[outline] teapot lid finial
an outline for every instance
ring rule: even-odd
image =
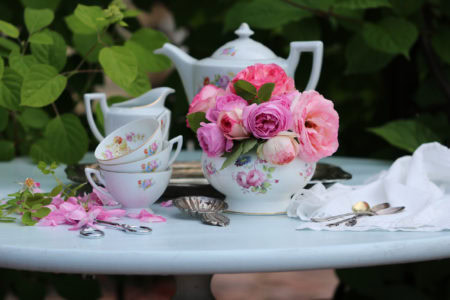
[[[247,23],[242,23],[240,26],[234,33],[240,37],[238,38],[248,38],[255,33],[252,31]]]

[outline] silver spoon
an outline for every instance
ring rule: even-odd
[[[345,222],[347,226],[353,226],[357,223],[357,219],[364,216],[368,216],[385,215],[398,213],[404,210],[405,209],[404,205],[399,207],[392,207],[380,210],[374,213],[368,214],[361,213],[349,218],[332,223],[327,224],[328,227],[337,226]]]
[[[391,206],[390,205],[389,203],[382,203],[374,206],[368,211],[364,212],[352,212],[333,216],[320,218],[311,218],[312,223],[313,222],[325,222],[334,220],[349,216],[357,215],[361,214],[366,215],[374,215],[377,211],[385,209]]]

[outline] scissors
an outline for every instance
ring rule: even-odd
[[[96,220],[95,223],[106,225],[107,227],[122,231],[126,233],[141,235],[149,234],[153,231],[150,227],[144,226],[138,226],[118,223],[100,220]],[[86,226],[80,230],[80,236],[84,238],[93,239],[101,238],[105,236],[104,231],[90,227]]]

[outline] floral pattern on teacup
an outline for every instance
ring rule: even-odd
[[[144,190],[146,190],[152,186],[154,185],[153,179],[147,179],[143,180],[138,180],[138,186]]]
[[[105,146],[106,149],[101,153],[101,156],[105,159],[111,159],[119,157],[129,153],[131,150],[127,143],[127,141],[123,139],[123,138],[119,136],[115,136],[113,139],[113,142]]]
[[[259,159],[255,159],[252,163],[252,157],[244,155],[239,157],[235,162],[235,166],[239,167],[241,170],[232,174],[232,177],[241,188],[244,193],[249,192],[261,194],[265,194],[269,190],[271,189],[272,185],[278,183],[279,180],[273,178],[273,173],[276,167],[267,165],[267,161]]]
[[[143,172],[148,173],[154,172],[160,165],[159,161],[158,160],[154,160],[152,161],[151,161],[146,164],[141,164],[141,168]]]
[[[144,140],[145,136],[144,134],[136,134],[133,132],[131,132],[126,134],[126,140],[129,142],[133,142],[140,141]]]
[[[144,149],[144,154],[145,152],[146,157],[150,156],[156,153],[158,149],[158,144],[155,142],[153,142],[149,147]]]

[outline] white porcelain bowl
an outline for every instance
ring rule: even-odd
[[[162,150],[159,152],[142,160],[134,162],[123,164],[105,164],[99,163],[101,169],[107,171],[127,173],[135,173],[139,172],[144,173],[158,172],[159,171],[166,170],[175,160],[179,154],[182,147],[183,137],[180,135],[168,141],[163,142]],[[171,157],[173,146],[176,142],[177,146],[176,150]]]
[[[171,168],[161,172],[145,173],[122,173],[86,168],[85,173],[88,180],[92,187],[113,198],[125,208],[147,208],[159,199],[166,189],[169,183],[172,172]],[[105,187],[107,191],[103,189],[99,189],[97,185],[92,178],[92,174],[95,174],[98,179]]]
[[[307,184],[313,175],[316,163],[306,163],[298,158],[286,165],[274,165],[258,158],[255,153],[242,155],[237,159],[235,163],[221,170],[221,166],[226,159],[221,157],[209,157],[203,152],[202,159],[202,167],[204,175],[213,187],[226,196],[225,200],[229,206],[228,210],[241,213],[252,214],[276,214],[285,213],[291,197],[296,192]]]
[[[155,119],[149,118],[133,121],[119,128],[111,133],[100,142],[95,151],[95,156],[98,162],[102,164],[120,164],[133,162],[144,159],[160,151],[162,146],[163,139],[162,135],[160,122]]]

